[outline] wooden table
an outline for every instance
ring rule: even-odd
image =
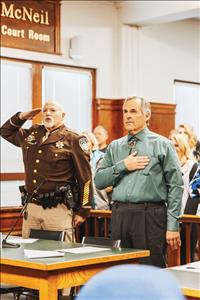
[[[1,249],[1,282],[39,290],[39,294],[40,300],[57,300],[57,290],[60,289],[69,287],[82,285],[94,275],[99,272],[111,266],[120,264],[133,263],[137,262],[139,258],[149,256],[149,251],[145,250],[123,249],[109,249],[105,251],[100,251],[95,253],[79,254],[66,253],[64,257],[51,258],[29,259],[24,255],[24,249],[41,250],[55,250],[63,248],[70,248],[83,245],[79,244],[73,244],[55,241],[39,240],[31,244],[21,244],[20,248],[12,249]]]
[[[176,277],[179,283],[183,293],[187,298],[188,299],[200,299],[200,269],[196,268],[195,267],[195,263],[190,263],[190,264],[173,267],[166,269],[169,271]]]

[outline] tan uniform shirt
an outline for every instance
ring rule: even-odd
[[[38,191],[38,194],[50,193],[55,191],[57,186],[61,186],[69,183],[73,184],[76,178],[79,186],[80,202],[82,208],[89,208],[91,203],[92,195],[91,170],[88,160],[89,160],[88,156],[84,150],[87,146],[85,138],[69,130],[63,125],[51,132],[46,140],[43,139],[47,131],[43,125],[34,125],[29,129],[20,128],[26,121],[19,119],[18,114],[16,114],[3,125],[1,129],[1,136],[12,144],[22,148],[25,171],[25,181],[27,192],[32,193],[41,183],[41,186]]]

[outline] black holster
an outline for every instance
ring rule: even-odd
[[[68,208],[73,210],[74,211],[78,210],[79,204],[79,199],[78,186],[74,185],[72,187],[69,183],[68,185],[62,186],[56,188],[56,192],[59,192],[63,194],[64,198],[64,202],[63,202]]]
[[[24,184],[23,186],[19,186],[19,188],[21,195],[21,203],[23,207],[26,203],[28,199],[28,194],[26,190]]]

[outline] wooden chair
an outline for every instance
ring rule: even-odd
[[[49,240],[64,241],[65,236],[65,232],[63,231],[54,231],[46,230],[36,229],[32,229],[31,228],[29,237],[32,238],[42,239]]]
[[[5,284],[1,283],[0,288],[0,295],[7,294],[13,294],[13,298],[17,300],[19,299],[21,294],[22,294],[23,290],[23,288],[22,287],[18,287],[13,285]],[[2,297],[3,296],[0,296],[0,300]]]
[[[115,248],[120,248],[121,242],[121,240],[114,240],[110,238],[98,237],[92,237],[90,236],[86,237],[84,236],[81,243],[84,244],[89,244],[101,246],[107,246]]]

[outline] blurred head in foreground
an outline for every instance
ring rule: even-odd
[[[153,300],[183,300],[185,299],[181,292],[181,291],[175,277],[167,270],[160,269],[152,266],[138,265],[130,265],[115,266],[107,269],[101,272],[96,275],[91,279],[86,284],[81,290],[77,300],[93,300],[97,299],[106,300],[122,300],[126,299],[140,300],[144,299]]]

